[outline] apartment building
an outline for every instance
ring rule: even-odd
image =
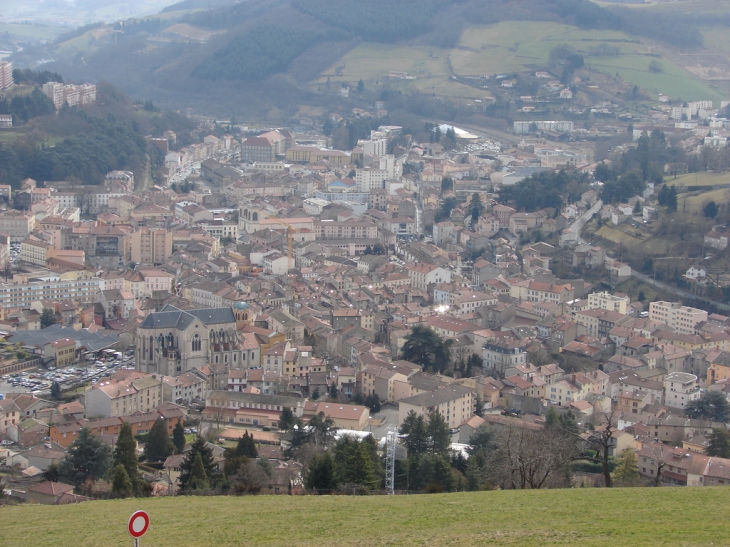
[[[694,334],[696,325],[701,322],[707,321],[708,315],[706,311],[682,305],[681,302],[671,302],[659,301],[650,303],[649,314],[649,320],[665,324],[675,330],[675,332],[685,334]]]
[[[568,284],[561,285],[557,284],[552,284],[535,281],[525,281],[511,285],[510,290],[510,296],[514,298],[531,302],[550,302],[558,304],[563,304],[574,299],[574,289],[572,285]]]
[[[0,233],[7,234],[10,238],[12,242],[19,242],[26,238],[35,228],[36,224],[35,216],[11,209],[0,213]]]
[[[173,246],[173,238],[171,232],[163,228],[153,228],[142,226],[140,229],[130,234],[131,256],[131,261],[141,265],[159,265],[164,263],[166,259],[172,256]]]
[[[403,423],[407,415],[412,411],[419,415],[427,417],[436,412],[442,416],[450,428],[457,428],[473,416],[476,397],[476,391],[467,387],[455,384],[450,384],[431,391],[427,391],[411,397],[399,400],[399,424]]]
[[[617,312],[625,315],[631,299],[627,296],[621,296],[613,295],[607,292],[601,292],[599,293],[591,293],[588,297],[588,309],[594,309],[598,308],[611,311]]]
[[[429,284],[434,283],[451,283],[451,272],[439,266],[433,264],[419,263],[413,264],[407,267],[412,287],[423,290],[427,290]]]
[[[124,380],[110,380],[96,383],[85,395],[86,399],[86,411],[87,417],[114,417],[128,415],[137,412],[148,413],[152,411],[163,402],[162,376],[135,372]]]
[[[70,300],[82,303],[93,303],[102,283],[101,279],[95,277],[91,278],[62,280],[59,276],[50,276],[46,279],[26,282],[0,283],[0,308],[29,308],[34,301],[45,300],[57,301],[62,300]]]
[[[8,61],[0,61],[0,89],[6,89],[12,86],[14,83],[12,72],[13,70],[12,66],[12,62]]]
[[[378,230],[376,225],[369,222],[362,221],[354,222],[340,222],[325,220],[314,221],[315,239],[319,240],[324,239],[358,239],[367,238],[374,239],[378,237]]]
[[[664,403],[666,406],[684,409],[689,402],[700,398],[700,388],[697,376],[688,373],[680,372],[673,372],[667,376],[664,381],[665,397]]]
[[[238,222],[222,220],[213,219],[215,220],[201,222],[197,225],[211,235],[220,238],[230,238],[234,241],[238,241]]]

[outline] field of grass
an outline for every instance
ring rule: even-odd
[[[614,77],[617,72],[623,79],[650,91],[688,100],[704,99],[725,100],[725,94],[704,82],[668,60],[660,59],[664,69],[660,74],[648,70],[649,63],[656,57],[647,55],[648,47],[635,38],[622,32],[583,30],[573,26],[549,22],[525,21],[508,21],[489,26],[476,26],[465,28],[458,47],[451,49],[421,46],[395,46],[388,44],[362,43],[343,56],[340,61],[330,67],[313,84],[319,87],[324,84],[329,74],[331,83],[344,81],[352,83],[361,79],[370,84],[387,80],[389,71],[403,71],[415,76],[416,80],[389,80],[391,87],[457,97],[478,98],[490,93],[449,80],[452,75],[468,76],[527,71],[546,66],[550,49],[560,44],[568,44],[585,55],[594,47],[604,43],[621,48],[621,55],[613,57],[586,56],[586,65]],[[342,72],[335,75],[339,66]]]
[[[44,25],[40,25],[16,23],[0,23],[0,34],[7,34],[12,37],[24,40],[52,40],[57,36],[68,30],[63,28]]]
[[[158,547],[217,546],[350,546],[512,546],[558,545],[588,547],[629,545],[633,547],[654,546],[704,546],[724,544],[728,529],[723,508],[730,502],[730,488],[574,489],[569,490],[511,491],[387,497],[288,497],[284,496],[164,498],[94,502],[62,506],[21,506],[2,508],[3,543],[17,547],[44,545],[59,547],[83,547],[133,544],[126,530],[127,520],[134,510],[143,509],[150,515],[151,527],[140,544]]]
[[[671,186],[676,185],[691,187],[696,186],[701,186],[730,185],[730,173],[697,172],[684,175],[680,175],[675,178],[673,177],[666,177],[665,182]]]

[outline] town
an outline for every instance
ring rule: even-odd
[[[670,181],[696,160],[725,144],[726,105],[703,100],[682,108],[669,105],[648,126],[635,121],[628,139],[605,161],[596,162],[585,149],[564,147],[580,133],[569,122],[515,122],[511,141],[446,124],[426,123],[427,140],[419,140],[399,126],[378,124],[387,114],[387,101],[377,101],[370,110],[354,109],[347,119],[334,114],[326,121],[335,132],[352,120],[368,120],[372,128],[349,149],[334,149],[332,131],[316,125],[254,129],[201,117],[195,122],[198,141],[181,145],[172,129],[146,138],[158,158],[152,177],[114,169],[94,181],[22,179],[0,187],[0,261],[6,278],[0,284],[0,454],[4,492],[10,499],[48,504],[74,503],[99,498],[200,493],[272,494],[394,492],[444,492],[493,488],[668,485],[701,486],[730,484],[730,318],[718,299],[729,280],[709,266],[708,252],[721,256],[728,243],[723,204],[703,203],[705,232],[688,234],[702,243],[685,257],[691,267],[673,275],[658,260],[612,245],[607,231],[627,228],[641,234],[672,222],[688,198]],[[89,107],[97,101],[97,87],[47,82],[41,88],[56,109]],[[682,163],[665,161],[669,135],[683,133]],[[4,88],[14,87],[10,62],[2,62]],[[571,91],[557,83],[552,91],[569,101]],[[698,137],[696,117],[708,122],[705,136]],[[631,172],[638,160],[645,172],[642,179]]]

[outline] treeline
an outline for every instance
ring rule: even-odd
[[[638,145],[627,150],[609,167],[603,163],[599,164],[594,173],[595,179],[603,183],[601,198],[608,203],[615,203],[624,201],[642,192],[646,186],[646,182],[661,184],[663,180],[664,166],[669,163],[680,161],[687,156],[681,149],[669,147],[664,132],[656,130],[649,135],[643,135],[639,138]]]
[[[427,32],[433,28],[432,19],[438,10],[450,2],[443,0],[401,0],[394,2],[387,0],[370,0],[366,2],[355,0],[293,0],[292,5],[301,12],[312,16],[330,25],[356,34],[367,40],[389,42],[407,39]]]
[[[564,202],[571,203],[579,198],[581,193],[587,190],[589,180],[588,175],[577,171],[562,170],[555,172],[546,171],[534,174],[517,184],[501,187],[499,201],[504,204],[512,204],[517,211],[532,212],[548,207],[558,209],[562,208]]]
[[[56,111],[52,100],[43,93],[37,86],[29,95],[16,95],[11,100],[5,99],[0,100],[0,114],[12,114],[14,125],[27,122],[31,118],[52,114]]]
[[[34,71],[30,69],[13,69],[13,79],[16,84],[36,85],[41,86],[46,83],[51,81],[63,83],[63,80],[61,75],[57,73],[49,71]]]
[[[315,43],[323,39],[323,35],[313,32],[275,26],[259,26],[243,36],[234,38],[225,46],[217,51],[193,70],[192,76],[208,80],[217,80],[221,79],[251,81],[261,80],[272,74],[285,70],[291,61]]]
[[[135,130],[134,124],[119,120],[110,114],[105,118],[93,117],[82,111],[70,109],[69,115],[79,124],[80,130],[75,134],[63,140],[53,147],[38,146],[34,141],[19,140],[12,144],[0,144],[0,181],[4,184],[10,184],[16,187],[23,178],[30,177],[40,181],[47,180],[64,180],[72,177],[84,184],[98,184],[110,170],[130,170],[139,173],[146,160],[147,143]]]

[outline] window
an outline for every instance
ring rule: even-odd
[[[200,335],[196,333],[193,337],[192,340],[192,351],[200,351],[201,349],[202,341]]]

